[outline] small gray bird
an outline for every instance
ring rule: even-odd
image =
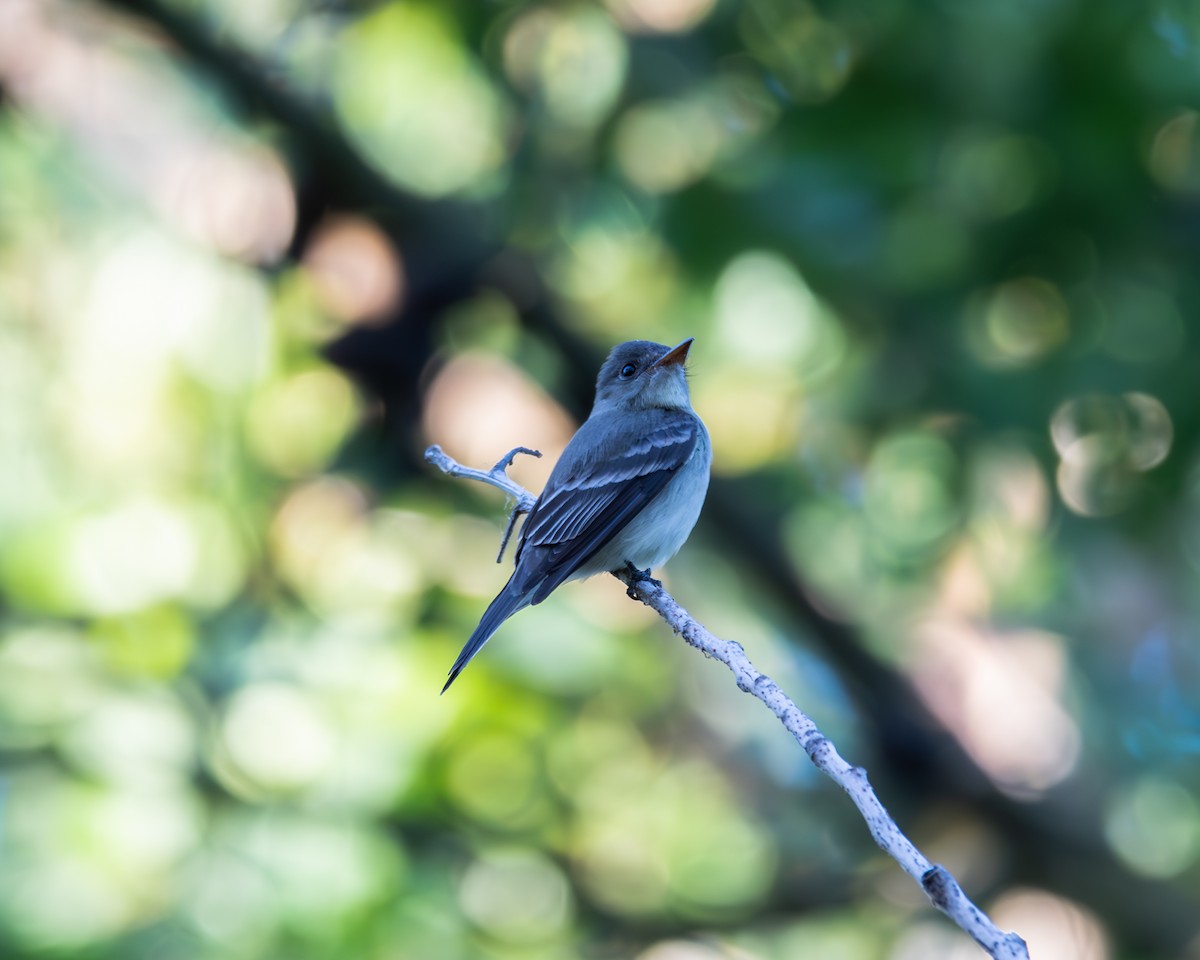
[[[512,576],[488,608],[453,665],[443,693],[506,619],[528,605],[540,603],[561,583],[632,566],[645,572],[666,562],[681,548],[699,517],[709,482],[711,447],[706,427],[691,408],[684,365],[693,341],[691,337],[673,348],[647,341],[632,341],[616,345],[599,371],[593,410],[568,444],[523,526]]]

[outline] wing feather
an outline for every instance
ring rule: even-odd
[[[573,465],[561,474],[556,467],[523,529],[515,576],[534,589],[532,604],[540,602],[623,529],[661,490],[694,451],[699,433],[694,418],[684,411],[655,411],[647,428],[632,441],[602,448],[599,456],[579,463],[565,454],[559,462]],[[592,440],[585,435],[586,424],[576,439]],[[604,423],[593,429],[603,434]]]

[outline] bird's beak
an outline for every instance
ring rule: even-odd
[[[657,367],[662,367],[672,365],[683,365],[687,358],[692,342],[693,344],[694,338],[687,338],[654,363],[652,366]]]

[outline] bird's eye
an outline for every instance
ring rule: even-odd
[[[637,369],[636,365],[632,363],[627,363],[620,369],[620,376],[626,379],[633,376]]]

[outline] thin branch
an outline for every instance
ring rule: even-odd
[[[849,764],[814,723],[769,677],[753,666],[739,642],[718,639],[694,619],[657,581],[641,579],[629,570],[615,571],[614,575],[628,586],[628,595],[652,608],[690,645],[724,664],[734,675],[738,688],[762,701],[776,715],[817,767],[848,793],[865,820],[875,842],[921,885],[929,899],[996,960],[1029,960],[1026,944],[1017,934],[1003,932],[969,900],[953,876],[943,866],[932,864],[901,831],[869,784],[865,769]]]
[[[734,674],[738,688],[762,701],[778,718],[816,765],[848,794],[863,817],[875,842],[918,882],[932,903],[969,935],[995,960],[1030,960],[1027,945],[1018,934],[1002,932],[983,911],[973,904],[948,870],[929,861],[898,827],[871,787],[864,769],[850,765],[808,716],[771,679],[753,666],[740,643],[717,638],[698,622],[658,583],[630,567],[612,573],[627,586],[628,595],[653,609],[685,642],[726,666]],[[505,468],[522,448],[516,449],[487,472],[461,466],[435,445],[426,450],[426,460],[451,476],[479,480],[501,488],[516,500],[515,512],[527,503],[531,508],[536,498],[506,476]]]
[[[536,503],[536,497],[508,477],[506,471],[519,453],[539,458],[542,452],[524,447],[513,448],[488,471],[482,471],[460,465],[435,444],[425,450],[425,459],[450,476],[477,480],[504,490],[514,501],[502,539],[496,561],[500,563],[519,517],[530,512]]]

